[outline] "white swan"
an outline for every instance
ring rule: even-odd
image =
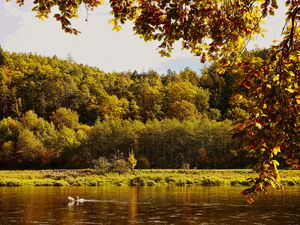
[[[76,203],[76,205],[79,205],[80,203],[89,202],[102,202],[99,200],[91,199],[87,199],[79,198],[77,195],[75,200],[73,197],[69,196],[67,198],[69,202],[68,201],[68,206],[71,207]]]
[[[87,200],[80,198],[78,197],[80,196],[76,196],[76,199],[72,198],[74,197],[68,196],[68,200],[71,202],[79,202],[81,203]]]
[[[73,202],[75,202],[75,199],[73,197],[69,196],[68,197],[68,201]]]
[[[80,196],[76,196],[76,200],[74,201],[78,202],[82,203],[80,202],[85,202],[87,200],[80,198],[78,197]]]

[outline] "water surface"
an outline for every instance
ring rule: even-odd
[[[259,195],[255,204],[251,206],[247,205],[245,199],[239,194],[242,188],[225,187],[103,187],[0,187],[0,225],[8,225],[15,224],[19,225],[34,224],[42,225],[51,224],[65,225],[82,224],[103,224],[122,225],[128,224],[132,225],[139,224],[219,224],[231,224],[235,225],[246,224],[273,224],[300,224],[300,188],[289,188],[282,192],[276,191],[263,195]],[[77,195],[85,199],[96,200],[77,204],[68,204],[67,197]]]

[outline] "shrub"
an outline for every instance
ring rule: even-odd
[[[170,177],[166,177],[165,180],[167,183],[175,182],[175,179]]]
[[[140,177],[136,177],[132,179],[131,178],[129,185],[132,186],[145,186],[145,181]]]
[[[181,180],[178,180],[175,184],[177,186],[185,186],[186,182],[185,184],[185,181]]]
[[[209,178],[204,178],[201,183],[203,186],[219,186],[224,183],[223,181]]]
[[[183,163],[182,164],[182,169],[189,170],[190,168],[190,163],[185,162]]]
[[[98,159],[92,161],[92,162],[94,166],[94,168],[97,172],[98,173],[103,175],[104,174],[110,171],[112,165],[107,158],[103,157],[99,157]]]
[[[191,180],[186,180],[186,184],[191,185],[195,183]]]
[[[140,169],[149,169],[150,167],[150,163],[147,157],[143,156],[141,156],[138,158],[137,167]]]
[[[122,174],[128,171],[129,169],[128,161],[127,163],[126,160],[122,159],[115,159],[113,162],[113,170],[118,173],[121,174]]]

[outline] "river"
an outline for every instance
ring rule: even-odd
[[[284,191],[271,191],[266,195],[261,193],[256,199],[256,203],[250,206],[246,203],[245,198],[239,194],[242,188],[232,187],[118,187],[0,187],[0,225],[7,225],[15,224],[20,225],[32,224],[43,225],[49,224],[66,225],[85,225],[102,224],[106,225],[165,224],[193,224],[202,225],[215,224],[219,225],[226,224],[239,225],[246,224],[267,225],[300,224],[300,187],[288,188]],[[93,200],[77,204],[68,203],[67,196],[78,196],[85,199]]]

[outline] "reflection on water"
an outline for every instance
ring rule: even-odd
[[[0,187],[0,225],[6,225],[15,224],[19,225],[34,224],[42,225],[47,224],[71,225],[76,224],[108,224],[117,225],[128,224],[132,225],[139,224],[233,224],[300,224],[300,188],[290,188],[282,192],[274,192],[258,196],[256,204],[249,206],[245,203],[245,199],[239,195],[241,188],[225,187],[146,187],[140,188],[132,187],[38,187]],[[68,204],[67,196],[78,196],[92,201],[80,203]]]

